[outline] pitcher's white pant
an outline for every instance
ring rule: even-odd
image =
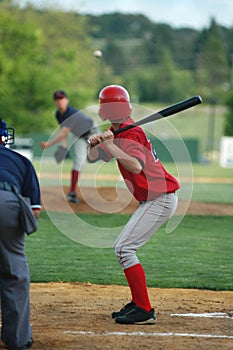
[[[74,138],[73,148],[74,150],[73,167],[72,169],[77,171],[81,171],[82,168],[86,161],[87,157],[87,147],[88,147],[86,139],[83,137],[79,137],[81,138]]]
[[[131,217],[121,233],[114,243],[115,253],[123,269],[126,269],[139,263],[139,259],[136,255],[136,251],[147,242],[150,238],[160,227],[163,224],[175,213],[178,203],[178,198],[176,193],[167,193],[169,194],[164,194],[154,200],[143,202]]]
[[[79,171],[80,172],[86,161],[87,157],[87,153],[88,144],[86,138],[87,137],[81,137],[77,138],[75,135],[73,138],[73,141],[74,154],[73,163],[73,170]],[[94,122],[94,125],[92,129],[90,131],[89,137],[94,134],[99,133],[100,131],[97,125]]]

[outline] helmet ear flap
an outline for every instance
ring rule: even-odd
[[[8,131],[7,124],[3,121],[2,120],[3,131],[3,135],[4,137],[8,137]]]
[[[6,122],[4,121],[0,118],[0,138],[2,138],[2,142],[4,145],[9,144],[14,144],[14,128],[8,128]]]
[[[3,121],[0,117],[0,136],[7,137],[8,135],[7,126],[5,122],[6,121]]]

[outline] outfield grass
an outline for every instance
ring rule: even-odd
[[[163,226],[145,246],[140,249],[138,255],[146,271],[148,284],[150,287],[177,288],[195,288],[217,290],[233,290],[233,262],[232,255],[233,251],[232,224],[232,217],[192,216],[186,216],[176,230],[171,235],[167,235]],[[126,285],[124,275],[116,260],[113,249],[92,248],[73,242],[57,230],[50,221],[46,213],[42,212],[37,233],[26,238],[26,252],[28,257],[31,273],[32,282],[68,281],[89,282],[96,284],[113,284]],[[129,217],[128,215],[93,215],[83,214],[79,217],[95,226],[102,226],[104,221],[106,227],[113,227],[125,224]]]
[[[233,203],[233,169],[227,169],[220,167],[218,163],[202,164],[192,164],[193,178],[193,185],[192,200],[198,201],[220,203]],[[80,186],[116,186],[117,182],[119,186],[120,175],[115,160],[108,163],[99,162],[95,164],[85,164],[79,182]],[[59,169],[55,162],[45,162],[41,168],[38,160],[35,164],[37,171],[42,170],[41,173],[40,182],[41,186],[53,186],[60,185],[61,181],[59,178]],[[69,185],[70,181],[70,170],[72,167],[71,161],[66,161],[61,171],[62,183],[64,185]],[[176,166],[180,167],[183,171],[183,175],[185,178],[185,164],[180,164],[176,165],[172,163],[165,163],[164,165],[167,170],[176,176]],[[104,175],[103,179],[95,179],[95,175]],[[43,173],[49,173],[50,177],[43,176]],[[122,180],[121,182],[121,186],[125,187]],[[210,183],[208,183],[208,179],[212,179]],[[112,175],[114,179],[110,179]]]
[[[210,163],[194,163],[191,165],[193,170],[193,177],[218,178],[233,178],[233,168],[223,168],[216,162],[212,162]],[[84,167],[84,173],[91,174],[95,174],[98,168],[98,173],[105,174],[114,174],[119,173],[117,166],[114,160],[108,163],[98,162],[93,164],[86,163]],[[42,172],[49,172],[52,174],[56,174],[60,169],[53,159],[49,159],[43,163],[42,164],[40,159],[33,162],[35,169],[39,172],[40,169]],[[170,172],[175,173],[177,166],[183,168],[187,165],[182,163],[175,164],[171,162],[165,163],[163,163],[167,170],[172,171]],[[62,174],[69,174],[72,166],[72,160],[66,160],[63,165],[62,170]]]

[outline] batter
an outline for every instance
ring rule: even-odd
[[[150,142],[145,133],[140,127],[135,127],[124,132],[114,135],[113,131],[135,122],[130,116],[132,109],[128,92],[124,87],[117,85],[109,85],[102,89],[99,95],[100,108],[99,109],[99,114],[102,120],[108,120],[112,123],[110,129],[102,133],[91,136],[89,140],[90,144],[88,155],[88,162],[94,162],[101,160],[107,162],[115,158],[122,176],[128,188],[139,202],[139,207],[132,216],[117,239],[114,244],[115,253],[119,262],[122,267],[130,289],[132,298],[130,302],[119,311],[112,313],[112,318],[114,318],[116,323],[124,324],[143,323],[154,322],[156,319],[155,311],[150,302],[147,289],[145,272],[136,254],[137,250],[147,242],[150,238],[159,228],[163,224],[173,215],[177,207],[178,201],[176,192],[179,188],[179,184],[175,178],[165,170]]]

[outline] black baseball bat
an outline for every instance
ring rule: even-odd
[[[202,103],[202,99],[201,96],[194,96],[192,97],[177,103],[173,105],[155,113],[147,117],[146,117],[139,121],[122,128],[113,131],[113,134],[116,135],[137,126],[146,124],[175,114],[190,108],[194,106]]]

